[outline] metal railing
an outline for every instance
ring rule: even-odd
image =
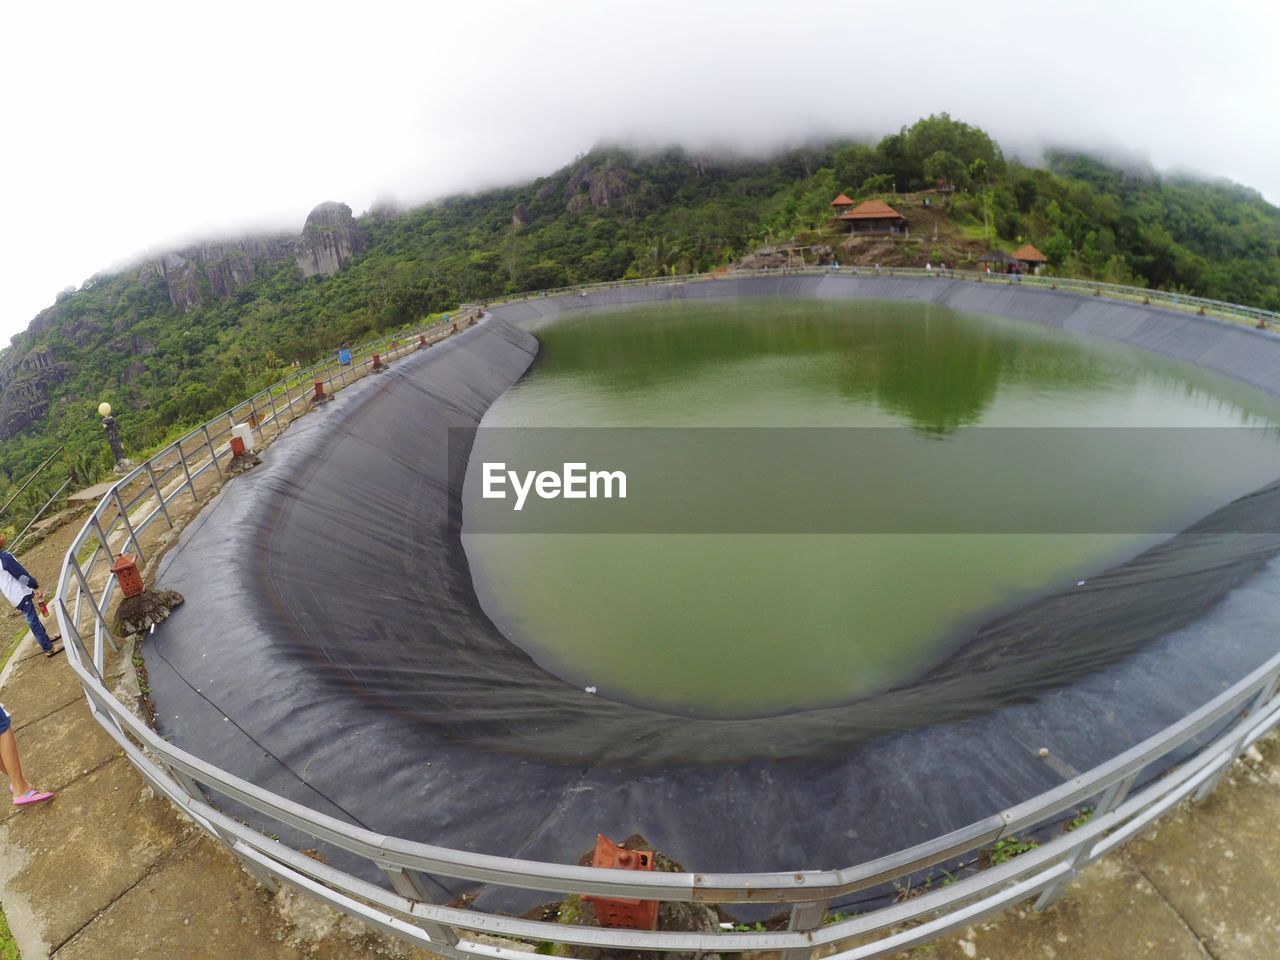
[[[591,284],[560,287],[487,299],[486,305],[577,294],[595,289],[609,289],[760,276],[819,276],[895,277],[960,280],[977,283],[991,283],[1057,290],[1229,319],[1256,327],[1278,329],[1280,313],[1259,308],[1185,294],[1083,279],[1020,274],[1013,275],[973,270],[878,266],[834,266],[817,266],[733,269],[701,274],[686,274],[652,278],[639,278]]]
[[[73,599],[72,630],[82,626],[83,599],[90,598],[89,612],[94,615],[92,667],[101,675],[105,645],[115,646],[105,616],[116,578],[106,569],[119,553],[133,552],[141,564],[147,560],[139,538],[155,521],[164,520],[171,529],[174,525],[168,510],[183,493],[198,503],[197,481],[211,469],[221,480],[224,461],[231,461],[230,439],[237,423],[248,424],[262,441],[270,428],[277,432],[309,409],[319,383],[328,395],[371,372],[375,355],[388,362],[438,341],[475,321],[480,309],[465,306],[456,317],[437,321],[406,333],[390,334],[347,351],[346,359],[338,353],[308,367],[291,371],[287,376],[170,443],[116,482],[94,509],[65,557],[57,599]],[[94,601],[91,583],[95,577],[102,579],[102,599]],[[69,625],[61,620],[61,601],[58,608],[61,628]]]
[[[56,502],[71,483],[74,476],[74,471],[34,513],[19,533],[14,537],[10,550],[16,553],[18,548],[24,541],[27,535],[50,507]],[[0,519],[4,516],[8,509],[53,463],[57,456],[63,452],[65,446],[59,445],[49,456],[28,475],[18,488],[0,508]]]
[[[54,603],[72,667],[85,690],[91,711],[150,785],[226,846],[262,884],[273,890],[286,883],[381,930],[449,957],[510,958],[512,948],[493,945],[492,937],[629,950],[697,952],[782,951],[791,960],[831,947],[841,960],[881,957],[930,940],[1034,896],[1039,907],[1051,905],[1080,870],[1135,834],[1185,797],[1204,798],[1236,759],[1280,720],[1280,655],[1167,728],[1123,753],[1023,803],[918,845],[844,869],[751,874],[639,873],[479,854],[378,834],[303,806],[232,775],[164,740],[114,697],[104,682],[106,646],[115,647],[107,620],[117,582],[106,566],[121,551],[142,555],[141,535],[159,519],[174,525],[168,510],[182,494],[198,502],[197,480],[230,455],[227,440],[237,417],[256,423],[258,431],[305,411],[312,382],[320,378],[336,390],[368,366],[375,351],[391,360],[419,345],[414,332],[402,347],[365,345],[347,370],[333,359],[295,373],[177,440],[119,481],[90,516],[66,555]],[[788,930],[705,933],[624,930],[534,921],[433,904],[426,875],[539,891],[655,900],[790,906]],[[1087,821],[1010,860],[924,893],[850,918],[827,916],[829,905],[1040,828],[1045,829],[1086,804],[1094,811]],[[319,861],[223,812],[220,800],[236,802],[271,820],[360,858],[387,878],[385,887]],[[598,287],[714,279],[705,276],[603,284]],[[1191,754],[1166,771],[1175,752]]]

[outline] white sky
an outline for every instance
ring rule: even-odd
[[[1008,150],[1030,152],[1045,142],[1102,149],[1147,159],[1157,167],[1226,176],[1280,203],[1280,5],[1271,0],[1058,2],[990,0],[971,5],[935,0],[827,3],[558,0],[432,4],[375,0],[289,4],[224,0],[212,4],[100,2],[9,4],[0,16],[0,162],[6,222],[0,232],[0,343],[19,330],[62,289],[149,249],[171,247],[187,238],[269,227],[298,230],[316,202],[340,199],[359,213],[381,198],[407,203],[547,174],[604,139],[764,148],[817,133],[878,136],[939,110],[988,129]]]

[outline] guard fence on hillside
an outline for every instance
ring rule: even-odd
[[[750,874],[652,873],[585,867],[472,853],[379,834],[308,808],[227,773],[160,737],[105,686],[106,647],[116,648],[107,621],[118,592],[110,564],[122,552],[145,558],[141,537],[157,521],[174,526],[170,511],[182,496],[199,503],[201,478],[210,490],[230,459],[231,426],[248,422],[263,438],[306,410],[317,379],[334,391],[369,371],[374,352],[391,362],[454,329],[438,325],[354,350],[349,366],[333,358],[290,376],[190,432],[123,477],[93,511],[66,554],[54,603],[72,668],[82,684],[93,714],[147,781],[229,849],[269,889],[286,883],[383,931],[450,957],[510,958],[513,948],[493,939],[625,950],[696,952],[781,951],[791,960],[826,952],[845,960],[885,956],[925,942],[1033,897],[1041,908],[1052,904],[1081,869],[1134,835],[1185,797],[1204,798],[1240,754],[1280,721],[1280,654],[1148,740],[1038,796],[921,844],[842,869]],[[703,933],[598,928],[522,919],[431,903],[424,874],[550,893],[715,904],[768,904],[790,912],[787,930]],[[1090,817],[1011,860],[860,915],[847,917],[829,910],[859,891],[871,890],[1059,822],[1088,805]],[[223,812],[226,799],[359,858],[387,879],[384,886],[319,861]],[[1274,314],[1214,302],[1210,312],[1271,323]],[[621,283],[715,282],[707,275]],[[1156,295],[1127,288],[1117,292],[1127,298]],[[1183,299],[1176,305],[1195,309],[1210,302]],[[893,274],[920,276],[927,271],[894,269]],[[473,322],[479,310],[468,310],[460,322]],[[1049,277],[1021,282],[1051,285]]]
[[[982,271],[933,268],[828,265],[818,266],[734,269],[704,274],[685,274],[659,278],[639,278],[595,284],[560,287],[511,295],[484,301],[491,304],[538,298],[576,294],[594,289],[605,289],[756,276],[795,276],[900,277],[963,280],[967,282],[999,284],[1040,288],[1158,306],[1179,311],[1227,319],[1264,329],[1276,329],[1280,314],[1274,311],[1179,293],[1081,279],[1046,276],[1001,274]]]

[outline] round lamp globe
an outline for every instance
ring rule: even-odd
[[[105,401],[98,406],[98,412],[101,417],[105,418],[111,415],[112,408],[110,404]]]

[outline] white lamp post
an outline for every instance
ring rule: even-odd
[[[102,402],[98,407],[98,413],[103,419],[102,425],[117,468],[121,466],[125,458],[117,424],[112,414],[112,406],[106,402]]]

